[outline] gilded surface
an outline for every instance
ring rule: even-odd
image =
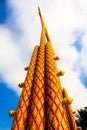
[[[20,100],[18,106],[16,113],[17,111],[17,113],[14,119],[12,127],[12,130],[25,130],[27,124],[28,112],[29,103],[31,92],[32,83],[33,79],[34,72],[37,58],[38,51],[38,47],[36,46],[33,53],[30,64],[29,69],[27,73],[27,74],[23,88],[22,93],[20,97]]]
[[[46,47],[46,95],[47,107],[46,105],[47,111],[47,126],[49,130],[51,130],[55,129],[60,130],[64,129],[65,130],[69,130],[69,125],[67,124],[67,120],[65,118],[65,111],[61,103],[61,102],[63,98],[61,90],[61,87],[58,81],[58,79],[56,73],[57,69],[56,68],[56,64],[54,58],[54,51],[50,42],[47,42]]]
[[[14,115],[14,119],[12,127],[12,130],[77,130],[77,129],[74,117],[72,113],[71,105],[72,100],[68,95],[65,89],[62,90],[62,86],[61,85],[59,76],[64,74],[64,72],[63,71],[58,71],[57,66],[55,60],[59,60],[59,57],[55,57],[54,52],[50,39],[48,32],[44,23],[44,21],[41,14],[40,8],[38,8],[42,26],[42,29],[40,43],[40,47],[36,46],[33,53],[29,67],[25,68],[26,71],[27,69],[27,73],[25,81],[23,85],[22,93],[20,97],[19,103],[17,108],[16,113],[12,111],[11,110],[11,115]]]
[[[45,33],[43,28],[42,31],[41,37],[39,50],[38,52],[37,63],[35,71],[33,85],[33,89],[31,95],[31,99],[29,108],[28,121],[27,130],[44,130],[45,128],[45,111],[44,113],[45,109],[45,105],[44,107],[45,99],[45,93],[44,91],[45,85],[44,81],[45,77]]]

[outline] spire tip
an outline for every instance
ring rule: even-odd
[[[39,5],[38,7],[38,12],[41,18],[41,11]]]
[[[38,5],[38,11],[40,11],[40,7]]]

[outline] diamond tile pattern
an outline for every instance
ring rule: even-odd
[[[34,79],[33,84],[33,88],[32,92],[31,97],[32,100],[30,102],[28,120],[28,125],[27,130],[44,130],[45,124],[45,117],[44,119],[45,115],[44,114],[45,108],[44,104],[45,100],[45,95],[44,90],[45,86],[44,82],[45,76],[45,66],[44,68],[45,64],[45,41],[46,43],[45,38],[45,33],[43,29],[42,31],[41,39],[40,44],[41,42],[39,49],[38,55],[36,68],[35,71]]]
[[[32,83],[34,75],[35,67],[37,58],[38,50],[38,46],[36,46],[33,53],[30,64],[27,74],[24,84],[21,96],[20,95],[20,100],[18,106],[16,116],[15,116],[12,128],[12,130],[25,130],[27,123],[28,109],[29,103],[31,92]]]
[[[63,98],[61,87],[59,83],[58,78],[56,75],[57,73],[56,64],[54,58],[54,51],[50,42],[47,42],[46,45],[46,80],[45,78],[46,82],[45,86],[46,88],[46,100],[47,104],[46,102],[47,106],[46,105],[47,113],[47,126],[48,130],[52,130],[55,129],[60,130],[64,129],[65,130],[69,130],[69,126],[67,122],[66,116],[65,115],[65,111],[62,105],[61,106],[61,102]]]
[[[57,69],[56,63],[54,59],[54,51],[45,25],[41,14],[40,9],[39,10],[39,14],[41,19],[42,27],[41,37],[40,42],[40,47],[36,46],[33,53],[31,60],[26,77],[24,83],[18,106],[16,112],[11,130],[77,130],[77,129],[71,107],[70,105],[64,104],[62,105],[63,98],[66,98],[68,95],[62,91],[62,88],[59,77],[57,75],[58,70]]]

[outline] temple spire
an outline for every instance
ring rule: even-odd
[[[50,38],[50,37],[47,30],[46,26],[44,22],[44,19],[43,19],[41,11],[39,6],[38,5],[38,10],[41,22],[42,26],[43,29],[44,27],[46,37],[47,39],[47,41],[51,41]]]
[[[69,97],[66,90],[62,88],[62,86],[60,80],[60,75],[61,77],[64,73],[64,71],[63,70],[59,71],[57,68],[56,61],[54,60],[59,60],[59,56],[55,57],[54,49],[53,49],[47,29],[45,24],[39,7],[38,8],[39,14],[42,26],[41,36],[40,41],[40,45],[35,47],[29,66],[24,69],[28,71],[27,72],[26,77],[23,83],[21,83],[18,85],[22,88],[22,92],[20,98],[19,103],[16,110],[14,110],[10,111],[10,116],[13,116],[14,118],[13,124],[11,130],[77,130],[76,122],[75,121],[73,114],[73,112],[71,108],[72,98]]]

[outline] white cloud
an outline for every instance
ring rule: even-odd
[[[81,76],[81,78],[87,77],[87,32],[83,35],[82,39],[82,43],[81,52],[79,54],[79,58],[78,56],[76,69],[78,71],[80,76]]]
[[[0,62],[1,60],[0,65],[0,75],[1,75],[3,80],[8,83],[9,86],[10,84],[10,87],[19,93],[20,90],[18,89],[17,85],[21,79],[25,78],[24,77],[23,75],[24,75],[23,69],[24,65],[21,58],[21,55],[20,55],[18,46],[14,43],[14,39],[13,41],[10,31],[6,28],[2,27],[0,27]]]
[[[86,101],[87,97],[87,91],[79,78],[83,70],[83,74],[86,75],[87,69],[87,38],[87,25],[86,27],[87,21],[87,0],[65,0],[55,0],[52,2],[48,0],[39,2],[30,0],[31,1],[25,0],[26,1],[21,0],[17,0],[13,1],[14,0],[9,0],[9,4],[13,9],[13,16],[8,19],[9,26],[11,21],[13,18],[15,25],[12,26],[16,26],[22,31],[22,34],[17,37],[15,40],[15,35],[17,36],[13,31],[13,35],[11,30],[2,27],[0,33],[0,59],[3,59],[1,64],[0,62],[1,74],[2,75],[4,80],[9,84],[10,84],[11,88],[17,91],[19,91],[20,90],[16,87],[17,83],[24,79],[25,73],[23,69],[25,65],[29,60],[34,47],[37,44],[39,44],[40,38],[41,27],[39,17],[37,11],[37,6],[40,5],[42,10],[43,16],[45,20],[48,30],[49,33],[52,40],[53,46],[55,50],[55,53],[60,55],[61,59],[58,63],[59,69],[65,69],[66,73],[64,77],[61,80],[64,87],[67,87],[69,94],[70,95],[74,98],[74,102],[73,104],[74,108],[79,108],[79,107],[87,105]],[[75,40],[78,38],[76,33],[75,32],[77,31],[83,34],[82,36],[81,43],[80,43],[82,47],[80,52],[77,51],[74,45]]]
[[[73,104],[73,108],[75,109],[79,108],[78,109],[82,107],[87,106],[87,90],[84,85],[83,85],[78,77],[78,73],[76,72],[71,71],[67,69],[65,74],[64,77],[61,78],[61,80],[63,87],[65,87],[67,89],[68,93],[68,95],[74,99]]]

